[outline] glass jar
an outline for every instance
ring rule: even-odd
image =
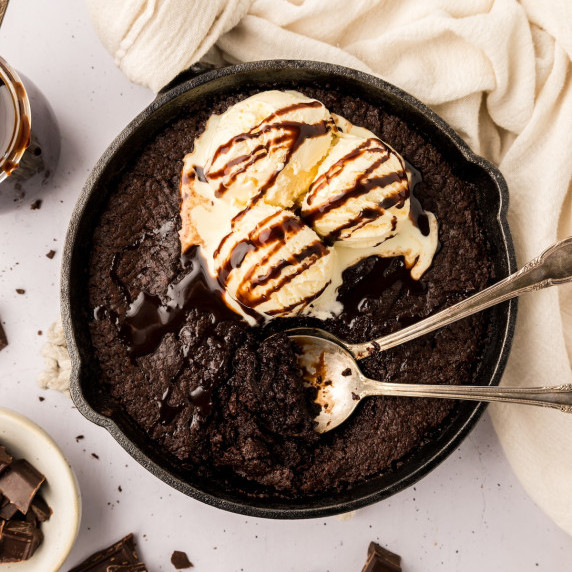
[[[32,208],[36,208],[40,205],[47,186],[52,177],[59,159],[60,149],[60,134],[54,114],[49,104],[42,94],[31,81],[17,73],[4,59],[0,57],[0,209],[4,210],[11,207],[19,206],[24,201],[31,201]]]

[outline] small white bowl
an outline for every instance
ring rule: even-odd
[[[0,444],[5,445],[9,453],[16,458],[24,458],[46,477],[46,482],[42,485],[40,492],[53,512],[49,520],[41,524],[41,529],[44,535],[44,540],[33,556],[29,560],[19,563],[0,565],[1,572],[57,572],[63,564],[72,548],[78,533],[81,517],[81,502],[78,484],[72,469],[53,439],[41,428],[23,416],[10,410],[0,408]]]

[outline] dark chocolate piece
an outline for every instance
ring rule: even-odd
[[[33,518],[36,522],[40,523],[44,522],[48,520],[52,514],[52,509],[48,505],[41,495],[37,494],[33,500],[29,510],[26,516],[28,520],[28,518]]]
[[[401,565],[400,567],[401,557],[398,555],[393,553],[374,542],[371,542],[368,549],[368,558],[362,572],[401,572]]]
[[[37,491],[45,480],[45,476],[38,471],[29,463],[23,459],[18,459],[11,464],[0,476],[0,492],[25,515],[28,511],[29,507]]]
[[[188,558],[187,553],[180,551],[174,551],[171,557],[171,562],[177,570],[186,569],[193,567],[193,565]]]
[[[9,499],[0,495],[1,499],[0,500],[0,519],[9,520],[13,518],[16,514],[18,512],[18,508],[14,504],[10,503]]]
[[[8,345],[8,341],[5,333],[1,323],[0,324],[0,351],[6,347]]]
[[[143,563],[137,563],[139,564],[121,565],[112,565],[107,567],[107,572],[148,572],[147,566]]]
[[[56,251],[54,250],[50,250],[46,255],[47,258],[52,259],[53,259],[56,253]]]
[[[0,473],[7,467],[12,463],[13,459],[7,452],[4,446],[0,445]]]
[[[109,567],[114,566],[123,566],[141,563],[135,548],[133,534],[129,534],[118,542],[106,548],[95,553],[68,572],[107,572]]]
[[[14,562],[18,562],[29,559],[34,553],[40,544],[43,538],[42,532],[31,523],[23,521],[9,521],[4,524],[0,548],[0,563]]]
[[[24,295],[26,291],[24,290],[26,289],[18,288],[17,287],[16,291],[18,294],[23,295]]]

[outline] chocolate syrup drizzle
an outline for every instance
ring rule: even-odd
[[[280,160],[280,165],[261,186],[256,196],[251,199],[251,204],[256,204],[274,184],[279,174],[287,165],[298,148],[308,139],[319,137],[325,135],[336,127],[333,120],[324,120],[314,124],[280,119],[285,115],[299,109],[324,107],[321,102],[313,101],[296,103],[278,110],[247,132],[238,135],[232,138],[224,144],[218,147],[213,156],[211,165],[215,164],[218,158],[229,153],[238,144],[249,139],[259,142],[250,153],[238,156],[230,160],[217,170],[208,169],[204,175],[208,181],[215,181],[223,179],[215,190],[215,196],[219,198],[223,196],[233,182],[251,166],[263,158],[279,150],[284,150],[285,156]],[[265,136],[273,133],[277,134],[265,141]]]
[[[243,305],[254,309],[264,302],[269,300],[272,295],[329,253],[329,249],[318,239],[307,245],[300,251],[279,259],[264,273],[260,272],[283,247],[283,244],[307,227],[297,216],[286,211],[276,211],[258,223],[246,238],[236,243],[231,249],[226,259],[219,265],[218,280],[222,287],[226,287],[230,273],[234,270],[240,268],[248,254],[253,251],[262,249],[266,253],[256,265],[252,265],[245,273],[237,287],[235,297]],[[220,257],[221,250],[233,234],[232,230],[221,242],[214,254],[215,260]],[[320,294],[312,294],[295,303],[293,307],[306,305]],[[289,274],[285,272],[290,266],[296,269]],[[269,283],[274,280],[274,284],[270,287]],[[283,313],[284,309],[276,312]]]
[[[399,189],[391,195],[383,199],[378,205],[362,209],[357,217],[346,222],[332,231],[324,238],[328,241],[333,242],[339,239],[344,230],[350,229],[357,230],[361,228],[377,218],[390,208],[395,206],[401,208],[410,195],[405,168],[397,172],[391,172],[381,176],[371,176],[375,171],[390,158],[391,152],[383,143],[376,139],[370,138],[355,149],[345,155],[335,163],[312,184],[307,196],[307,203],[310,208],[305,209],[302,216],[311,227],[320,219],[333,210],[343,207],[350,199],[365,195],[375,188],[384,188],[395,183],[400,183]],[[343,190],[323,204],[311,207],[320,190],[341,174],[347,165],[365,154],[382,155],[372,163],[356,180],[353,186]]]

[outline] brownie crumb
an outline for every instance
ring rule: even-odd
[[[42,336],[43,335],[43,331],[42,330],[38,330],[37,334],[38,336]]]
[[[52,259],[53,259],[56,253],[56,251],[54,250],[50,250],[46,255],[47,258]]]
[[[42,204],[43,201],[41,199],[37,199],[37,200],[32,203],[31,202],[30,209],[33,210],[37,210],[41,208]]]
[[[24,295],[26,291],[26,290],[21,288],[17,288],[19,289],[16,289],[16,292],[20,295]]]
[[[39,396],[38,398],[40,402],[46,401],[45,400],[45,398],[43,396]]]
[[[342,371],[341,375],[346,377],[351,375],[352,373],[351,367],[350,369],[349,367]]]
[[[171,562],[177,570],[186,569],[193,567],[193,565],[188,558],[187,553],[180,551],[174,551],[171,557]]]

